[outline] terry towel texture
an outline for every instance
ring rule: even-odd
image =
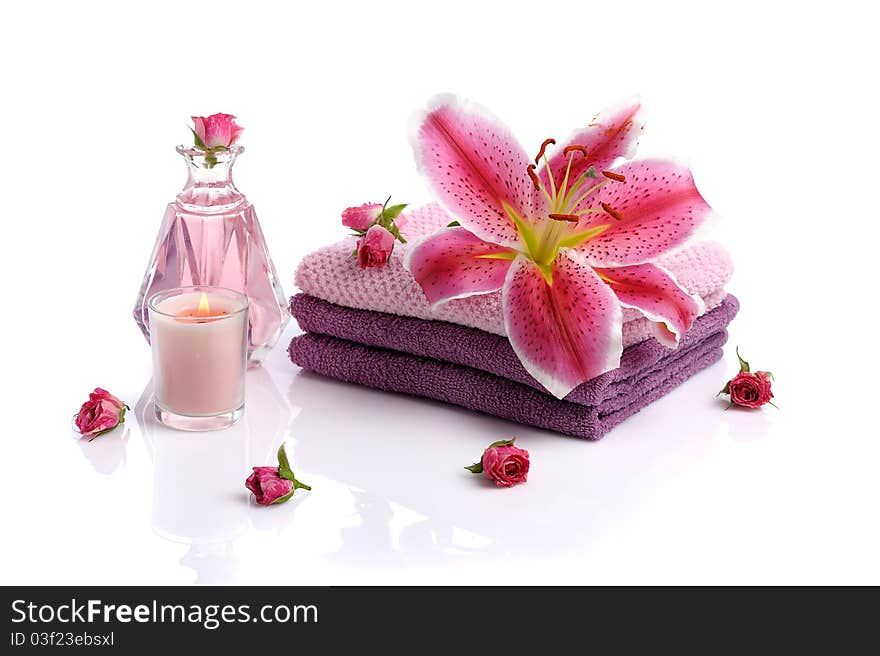
[[[339,380],[384,390],[428,398],[579,438],[597,440],[622,421],[722,357],[722,348],[727,336],[723,330],[703,342],[686,350],[671,351],[669,357],[633,382],[631,391],[597,406],[584,405],[558,399],[532,387],[476,369],[437,360],[369,346],[318,334],[305,334],[293,338],[288,351],[293,362],[304,368]]]
[[[408,213],[401,232],[410,243],[397,243],[387,264],[380,268],[361,269],[352,255],[356,240],[350,238],[320,249],[306,256],[297,268],[295,281],[301,292],[337,305],[423,319],[439,320],[479,329],[498,335],[505,335],[500,291],[451,301],[436,308],[431,308],[421,289],[401,263],[412,242],[448,224],[453,218],[435,203]],[[708,310],[720,305],[725,295],[723,288],[733,273],[732,259],[722,246],[714,242],[700,242],[656,261],[669,270],[686,290],[702,297]],[[630,344],[651,337],[649,322],[637,311],[626,307],[623,321],[638,323],[627,328]]]
[[[671,350],[652,339],[651,324],[636,310],[624,309],[624,350],[620,367],[581,384],[563,400],[556,399],[526,372],[505,336],[500,291],[451,301],[432,309],[417,283],[403,266],[404,257],[414,241],[448,224],[453,218],[435,203],[407,214],[400,228],[409,244],[397,243],[386,266],[361,270],[352,254],[354,238],[344,240],[307,255],[296,270],[296,284],[303,293],[291,298],[291,311],[306,334],[294,337],[289,348],[290,359],[302,368],[350,383],[432,399],[568,435],[595,440],[628,417],[721,358],[729,324],[739,309],[738,300],[723,290],[734,268],[724,247],[714,242],[700,242],[658,260],[689,293],[702,297],[707,310],[684,335],[677,350]]]
[[[303,330],[370,346],[451,363],[476,369],[545,391],[524,369],[506,338],[476,329],[441,321],[431,321],[339,306],[301,293],[291,299],[291,312]],[[625,348],[619,367],[582,384],[565,397],[567,401],[585,405],[598,405],[611,398],[625,394],[640,376],[681,352],[687,351],[725,329],[739,309],[738,299],[729,294],[722,304],[696,320],[691,329],[685,334],[677,351],[671,350],[651,338]]]

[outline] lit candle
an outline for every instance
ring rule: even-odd
[[[149,302],[150,334],[153,356],[155,403],[157,416],[165,425],[184,430],[215,430],[232,425],[242,415],[244,404],[244,379],[247,351],[248,300],[245,295],[231,290],[213,287],[189,287],[172,289],[154,295]]]

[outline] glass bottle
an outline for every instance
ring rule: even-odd
[[[245,148],[234,144],[226,151],[209,153],[179,145],[176,149],[188,165],[188,177],[185,187],[168,206],[139,292],[133,314],[146,339],[150,340],[148,302],[152,294],[177,287],[200,286],[224,287],[247,294],[249,300],[248,353],[249,364],[259,364],[278,340],[290,318],[286,297],[283,292],[253,206],[235,186],[232,179],[232,165]]]

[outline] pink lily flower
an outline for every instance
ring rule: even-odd
[[[622,307],[636,308],[654,322],[656,338],[673,349],[704,307],[701,299],[687,293],[668,271],[650,261],[686,242],[711,210],[696,188],[689,169],[664,160],[631,161],[611,169],[617,157],[632,158],[642,125],[638,101],[599,114],[589,126],[575,132],[567,143],[548,158],[545,150],[556,141],[546,139],[533,163],[506,127],[480,108],[448,95],[435,98],[418,122],[413,139],[416,160],[437,197],[458,220],[461,226],[444,228],[415,244],[403,261],[432,304],[500,290],[508,339],[527,371],[556,397],[563,398],[580,383],[619,366],[622,352]]]

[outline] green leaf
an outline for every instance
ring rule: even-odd
[[[736,350],[736,354],[738,358],[741,368],[741,372],[750,372],[750,367],[749,363],[744,360],[740,355],[737,346]]]
[[[461,225],[459,221],[456,220],[451,222],[445,227],[460,227]]]
[[[730,394],[730,381],[728,381],[725,385],[723,389],[718,393],[718,395],[725,394]]]
[[[514,444],[516,438],[512,438],[508,440],[502,440],[494,442],[486,448],[493,448],[503,446],[509,446]]]
[[[294,481],[294,476],[286,452],[284,443],[279,448],[277,455],[279,466],[278,465],[279,476],[288,480]]]
[[[396,240],[400,241],[402,243],[406,243],[406,241],[401,235],[398,226],[392,221],[388,221],[389,225],[385,226],[388,231],[394,236]]]
[[[383,210],[382,214],[383,218],[393,220],[397,218],[407,206],[407,204],[398,204],[393,206],[387,207]]]
[[[769,371],[763,371],[757,373],[762,373],[768,376],[770,379],[775,380],[775,378],[771,372]]]
[[[96,438],[101,436],[114,430],[120,426],[124,422],[119,422],[118,424],[112,427],[98,432],[92,435],[88,441],[88,442],[93,442]]]
[[[291,496],[296,489],[312,490],[312,487],[297,480],[293,472],[288,458],[286,453],[284,443],[279,447],[278,454],[278,460],[279,464],[278,469],[279,476],[293,483],[293,487],[290,493],[283,499],[285,500]]]
[[[472,465],[464,467],[464,468],[472,473],[478,474],[483,472],[482,462],[477,462]]]
[[[197,148],[204,151],[209,151],[208,147],[206,146],[193,128],[189,128],[193,135],[194,139],[194,143]]]

